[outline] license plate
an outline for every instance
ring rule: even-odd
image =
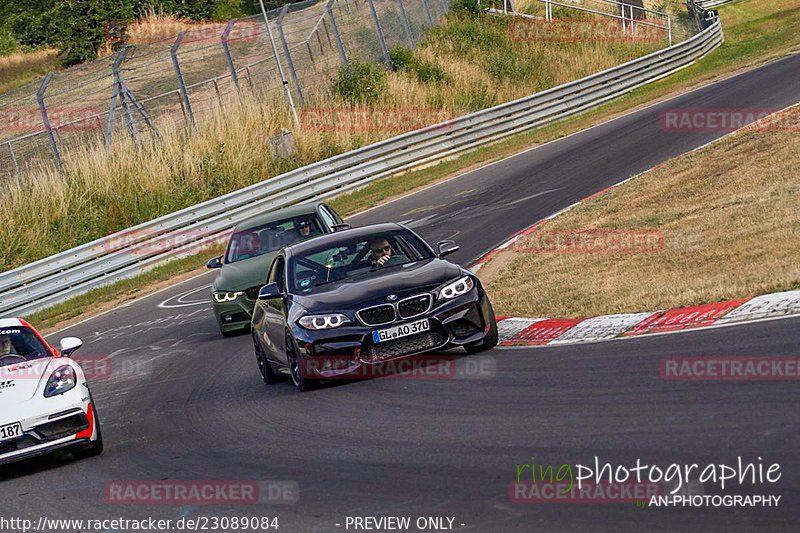
[[[390,328],[373,332],[373,342],[378,343],[388,341],[426,331],[430,330],[430,326],[429,319],[422,319],[409,323],[400,325]]]
[[[8,440],[14,439],[22,435],[22,428],[21,423],[17,423],[1,426],[0,427],[0,442]]]

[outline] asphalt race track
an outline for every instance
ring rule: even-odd
[[[77,335],[86,342],[78,356],[111,356],[112,375],[91,382],[107,445],[103,456],[79,462],[61,454],[0,468],[0,517],[97,519],[118,517],[174,519],[203,516],[277,516],[283,532],[344,531],[347,516],[437,516],[454,518],[454,530],[490,532],[551,530],[796,531],[800,512],[800,416],[796,413],[800,394],[796,381],[665,381],[658,372],[661,358],[669,356],[796,356],[800,338],[800,317],[593,344],[527,349],[501,349],[469,358],[454,352],[456,373],[448,379],[382,379],[335,385],[301,394],[288,384],[265,386],[259,378],[249,335],[226,339],[219,335],[207,301],[211,272],[72,327],[49,338]],[[405,221],[429,240],[455,238],[463,248],[454,258],[465,266],[515,232],[582,198],[716,138],[722,133],[667,133],[659,128],[659,113],[666,108],[782,108],[800,101],[800,54],[784,59],[466,174],[352,218],[350,222]],[[782,476],[776,484],[741,486],[738,493],[782,496],[778,508],[638,507],[632,503],[512,503],[508,491],[519,464],[532,462],[547,465],[608,463],[630,467],[640,458],[643,464],[736,464],[738,455],[746,462],[780,463]],[[236,505],[113,504],[103,497],[107,482],[128,480],[279,480],[298,484],[300,497],[294,504]],[[705,484],[704,494],[721,494],[713,483]]]

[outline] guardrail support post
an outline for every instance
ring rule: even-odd
[[[671,17],[668,16],[667,20],[668,30],[669,46],[671,47],[673,43],[672,40],[671,20]]]
[[[20,174],[18,163],[16,159],[13,147],[11,143],[11,141],[7,141],[7,143],[14,168],[16,176]]]
[[[185,30],[177,36],[175,41],[171,48],[171,54],[173,65],[179,84],[180,92],[191,127],[195,125],[195,121],[188,93],[178,60],[177,55],[177,51],[185,36]]]
[[[370,7],[371,12],[375,23],[378,37],[380,42],[381,47],[387,67],[391,70],[393,69],[387,46],[385,40],[384,36],[373,0],[368,0]]]
[[[235,68],[229,46],[228,39],[230,34],[237,19],[232,19],[228,24],[221,37],[221,40],[226,58],[231,78],[239,95],[241,96],[241,89],[239,84],[238,75]]]
[[[398,0],[403,21],[404,28],[408,38],[411,50],[415,47],[413,36],[411,30],[410,23],[405,9],[403,0]]]
[[[47,111],[44,99],[44,94],[54,74],[53,72],[49,72],[43,81],[37,93],[37,98],[44,125],[49,139],[54,156],[56,166],[59,172],[63,174],[63,167],[60,153],[53,132]]]
[[[287,100],[289,104],[295,126],[299,129],[300,125],[291,92],[284,74],[282,64],[281,64],[277,48],[271,28],[266,10],[264,6],[263,0],[259,0],[260,5],[267,31],[274,57],[284,90]]]
[[[332,6],[334,0],[329,0],[329,1],[326,7],[329,17],[331,21],[335,39],[336,40],[340,55],[345,66],[349,71],[349,64],[344,46],[338,28],[335,18],[333,13]]]
[[[285,36],[282,26],[283,19],[288,11],[290,5],[287,2],[282,8],[277,19],[276,23],[279,33],[279,35],[293,81],[297,91],[301,104],[304,100],[301,84],[297,76],[295,67]]]

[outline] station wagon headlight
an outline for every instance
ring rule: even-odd
[[[438,292],[441,299],[452,299],[470,292],[474,287],[474,280],[469,276],[465,276],[445,286]]]
[[[70,365],[64,365],[55,370],[47,382],[44,392],[44,396],[49,398],[66,392],[75,387],[77,380],[75,371]]]
[[[306,329],[312,330],[333,329],[349,323],[349,319],[344,314],[325,314],[323,315],[308,315],[304,316],[299,319],[299,324]]]
[[[233,301],[245,293],[241,292],[214,292],[213,295],[214,301],[217,303],[223,303]]]

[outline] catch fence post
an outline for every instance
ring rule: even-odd
[[[42,115],[43,121],[54,156],[56,166],[59,172],[63,174],[63,168],[61,156],[53,132],[44,99],[45,92],[54,74],[53,72],[49,72],[43,81],[37,93],[37,98],[39,105],[40,111]]]
[[[185,36],[185,30],[184,32],[179,33],[171,49],[171,54],[173,65],[179,84],[180,92],[189,121],[192,127],[195,125],[195,120],[185,83],[177,57],[177,51]]]

